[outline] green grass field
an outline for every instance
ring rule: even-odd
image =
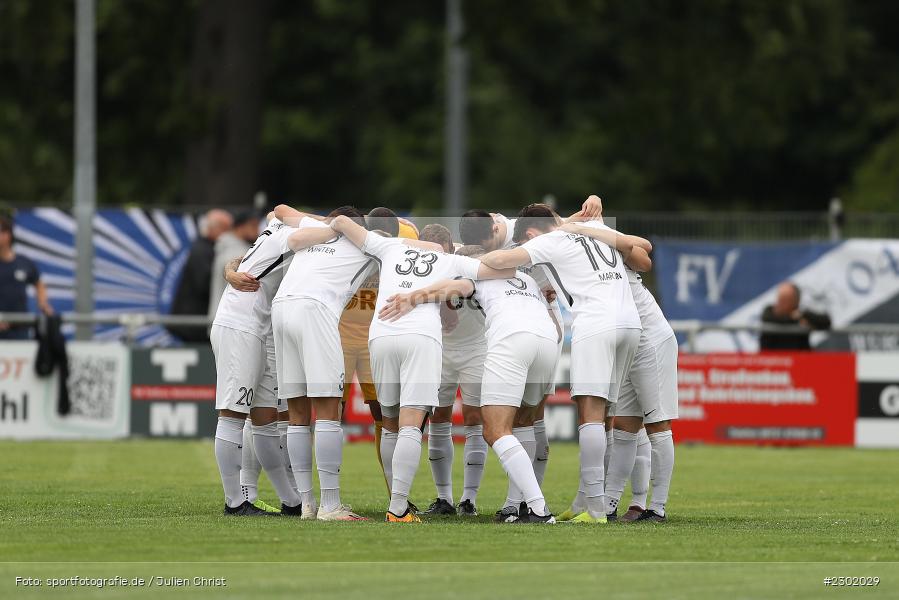
[[[861,594],[867,597],[899,597],[899,452],[844,449],[773,449],[679,446],[667,524],[519,526],[491,524],[490,517],[505,496],[505,476],[492,454],[478,503],[483,515],[477,523],[449,517],[416,525],[388,525],[382,522],[387,496],[371,444],[348,445],[343,470],[344,501],[374,520],[367,523],[316,523],[284,518],[225,518],[211,441],[128,441],[84,443],[0,442],[4,465],[0,476],[0,597],[52,594],[46,581],[41,588],[16,586],[16,577],[142,577],[151,582],[142,588],[69,588],[55,591],[68,597],[158,596],[154,577],[225,577],[228,587],[168,587],[165,591],[184,596],[247,597],[290,595],[301,598],[532,598],[592,596],[686,598],[838,597]],[[560,513],[571,499],[577,480],[577,447],[571,444],[554,444],[545,486],[551,509]],[[878,576],[881,584],[868,589],[824,587],[823,577]],[[434,495],[425,451],[412,497],[421,507]],[[274,504],[276,498],[265,481],[259,495]],[[461,448],[457,448],[457,488],[461,488]]]

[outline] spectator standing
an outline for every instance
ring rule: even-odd
[[[252,213],[248,212],[236,215],[232,228],[221,235],[215,242],[211,273],[208,312],[209,318],[214,318],[221,297],[227,283],[223,275],[224,269],[228,262],[237,257],[243,257],[260,234],[260,219]]]
[[[215,250],[215,242],[223,233],[231,228],[233,219],[230,213],[221,209],[212,209],[205,214],[200,224],[200,235],[193,243],[181,274],[181,278],[172,303],[170,313],[174,315],[206,315],[209,307],[211,273]],[[186,342],[208,342],[208,327],[170,326],[166,328],[174,335]]]
[[[0,312],[28,312],[27,289],[30,284],[34,286],[38,305],[41,311],[49,315],[54,313],[48,298],[46,286],[40,278],[39,270],[32,260],[24,256],[17,255],[13,250],[14,240],[13,221],[7,217],[0,217]],[[0,340],[30,339],[31,325],[0,322]]]
[[[831,327],[830,317],[825,313],[821,313],[800,309],[801,291],[793,282],[783,282],[778,286],[775,303],[766,307],[763,312],[761,319],[763,324],[801,326],[808,331],[792,333],[763,332],[760,337],[760,350],[810,350],[809,332],[813,330],[825,330]]]

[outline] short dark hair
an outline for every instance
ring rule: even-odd
[[[440,224],[433,223],[425,226],[421,231],[419,236],[419,240],[424,241],[433,242],[441,245],[446,252],[453,253],[453,244],[452,235],[448,228]]]
[[[487,240],[492,237],[494,221],[492,216],[489,212],[479,209],[473,209],[465,212],[462,216],[459,225],[460,238],[463,244],[468,245],[481,245]]]
[[[14,235],[14,225],[12,219],[6,216],[0,216],[0,231],[4,232],[8,232],[10,236],[10,240],[11,244],[15,242]]]
[[[384,207],[376,207],[370,211],[366,216],[369,230],[380,230],[386,232],[392,237],[397,237],[399,233],[399,222],[396,213],[391,209]]]
[[[336,208],[328,214],[328,218],[333,218],[340,215],[347,216],[360,225],[367,228],[366,220],[362,212],[353,206],[347,205]]]
[[[513,234],[513,241],[517,243],[522,243],[527,241],[526,232],[528,228],[536,228],[543,232],[549,231],[558,224],[556,213],[548,205],[538,203],[529,205],[522,209],[519,213],[515,223]]]

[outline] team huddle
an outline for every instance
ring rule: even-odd
[[[649,241],[613,230],[603,223],[601,199],[591,195],[576,214],[564,220],[545,204],[527,205],[514,220],[480,210],[467,211],[459,221],[460,245],[444,225],[430,224],[420,230],[384,207],[364,214],[347,205],[322,218],[279,205],[269,216],[268,224],[248,252],[225,267],[226,286],[210,334],[217,368],[215,453],[225,494],[225,515],[293,515],[305,519],[348,521],[367,520],[341,501],[340,473],[343,445],[342,412],[355,374],[375,423],[375,447],[390,495],[386,522],[420,522],[420,514],[474,516],[488,448],[492,447],[509,478],[507,497],[494,520],[506,523],[605,523],[610,520],[663,522],[675,457],[670,421],[677,418],[677,345],[674,333],[638,274],[652,269]],[[572,505],[556,517],[548,507],[541,487],[550,454],[543,417],[546,399],[553,394],[565,329],[560,304],[571,313],[570,393],[577,406],[580,480]],[[426,425],[429,460],[438,497],[422,511],[408,500],[419,465]],[[465,436],[463,492],[457,505],[453,491],[452,410],[460,392]],[[256,484],[263,469],[281,500],[280,510],[259,501]],[[633,496],[626,512],[619,516],[619,503],[629,478]],[[313,493],[313,456],[319,477],[320,496]]]

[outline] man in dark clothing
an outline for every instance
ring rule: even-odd
[[[229,212],[219,209],[214,209],[207,212],[201,224],[200,236],[193,242],[182,272],[180,282],[172,302],[170,313],[174,315],[197,315],[204,316],[208,313],[212,266],[215,254],[215,242],[221,234],[231,228],[233,219]],[[196,342],[200,343],[208,341],[208,327],[168,326],[169,332],[186,342]]]
[[[810,330],[825,330],[830,328],[831,324],[830,317],[825,313],[818,313],[808,310],[803,310],[799,308],[801,294],[799,288],[791,282],[784,282],[778,286],[775,303],[766,307],[763,312],[761,319],[763,324],[768,324],[800,326],[809,331],[793,333],[763,332],[760,337],[760,350],[810,350],[809,335]]]
[[[0,220],[0,313],[4,312],[19,313],[28,312],[27,289],[30,284],[34,286],[39,308],[48,315],[54,313],[48,298],[46,286],[40,279],[40,275],[36,265],[27,257],[18,255],[13,251],[14,237],[12,220],[3,216]],[[31,326],[27,325],[7,323],[0,321],[0,339],[29,339]]]

